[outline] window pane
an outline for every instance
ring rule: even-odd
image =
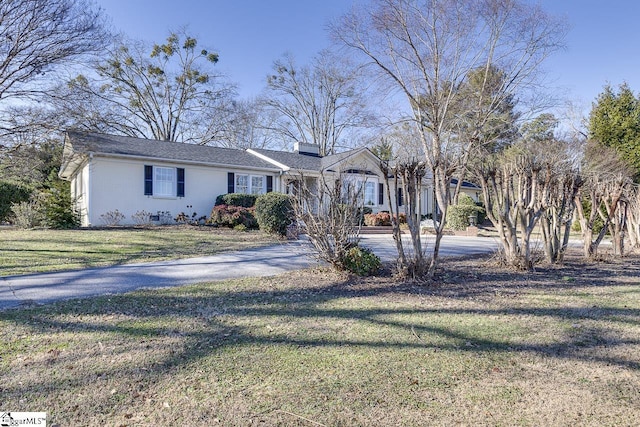
[[[249,176],[247,175],[242,175],[236,174],[235,177],[236,182],[235,185],[235,192],[238,193],[245,193],[245,194],[249,192]]]
[[[154,176],[155,180],[154,185],[154,195],[159,196],[171,197],[175,196],[175,190],[176,186],[175,181],[175,168],[154,167]]]
[[[365,184],[364,195],[364,204],[367,205],[374,205],[376,198],[375,189],[376,191],[376,183],[374,182],[366,182]]]
[[[251,193],[254,194],[263,194],[264,192],[264,177],[262,176],[252,176],[251,179]]]

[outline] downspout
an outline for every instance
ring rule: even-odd
[[[87,227],[92,227],[91,216],[93,214],[92,205],[92,199],[93,189],[91,188],[92,184],[92,174],[93,162],[92,162],[94,154],[91,151],[89,154],[89,160],[87,168],[87,189],[86,193],[87,197],[87,211],[86,215],[87,219]]]

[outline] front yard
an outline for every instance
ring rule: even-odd
[[[429,288],[400,284],[388,277],[359,279],[324,270],[310,270],[269,278],[247,279],[59,303],[49,306],[0,312],[0,392],[3,409],[15,411],[47,411],[50,424],[69,425],[157,426],[174,424],[239,426],[254,425],[346,426],[459,425],[632,426],[640,419],[640,257],[632,257],[623,262],[595,265],[572,260],[565,269],[541,268],[530,274],[513,273],[485,265],[487,261],[446,261],[438,283]]]
[[[242,232],[219,228],[183,226],[164,226],[160,227],[64,230],[25,230],[10,228],[0,228],[0,276],[4,276],[113,265],[126,263],[154,261],[210,255],[227,251],[245,249],[275,243],[274,239],[266,234],[258,232]]]

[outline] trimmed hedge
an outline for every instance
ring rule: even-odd
[[[258,228],[258,223],[255,217],[255,208],[248,208],[239,206],[219,205],[213,208],[208,223],[216,226],[234,228],[241,226],[240,228],[249,229],[254,229]]]
[[[259,196],[256,201],[255,206],[255,215],[259,225],[260,229],[266,232],[286,236],[287,228],[293,221],[293,213],[291,200],[290,196],[281,193],[271,192]]]
[[[237,193],[229,193],[217,196],[215,203],[215,206],[223,205],[234,206],[249,208],[254,207],[257,199],[258,195],[253,194]]]
[[[478,214],[485,211],[484,209],[478,206],[474,200],[469,196],[465,194],[460,194],[458,205],[450,205],[447,215],[447,223],[448,227],[454,230],[465,230],[469,225],[469,216],[475,215],[476,221],[478,223]]]

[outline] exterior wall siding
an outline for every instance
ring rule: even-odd
[[[146,211],[154,215],[160,212],[169,212],[170,217],[175,218],[181,211],[190,216],[194,211],[198,217],[203,216],[209,217],[217,196],[227,193],[227,172],[247,172],[247,170],[238,170],[174,163],[120,159],[95,156],[92,160],[91,173],[91,193],[97,195],[87,207],[86,223],[82,226],[100,226],[105,224],[100,215],[118,209],[125,217],[121,224],[136,224],[131,216],[140,211]],[[185,169],[185,197],[161,197],[144,195],[144,165]],[[266,171],[249,171],[249,173],[265,175],[274,174]],[[274,175],[274,186],[278,177]]]

